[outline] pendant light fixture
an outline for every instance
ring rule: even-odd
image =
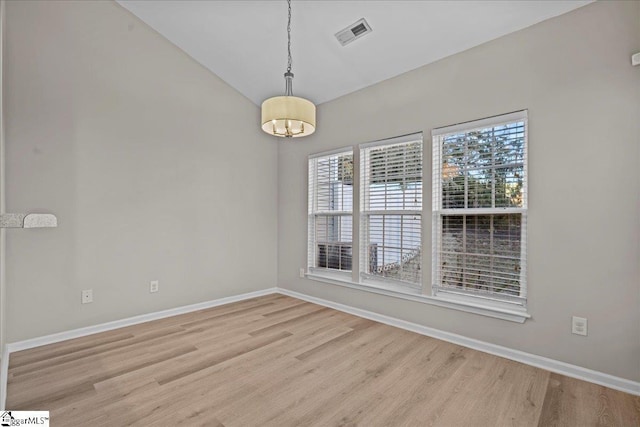
[[[280,137],[286,137],[286,138],[307,136],[315,132],[316,122],[316,107],[312,102],[306,99],[293,96],[292,86],[292,82],[294,75],[291,71],[292,66],[291,45],[291,0],[287,0],[288,6],[288,18],[287,31],[288,43],[287,47],[288,51],[288,62],[286,72],[284,73],[285,81],[285,95],[269,98],[262,103],[262,130],[269,134]]]

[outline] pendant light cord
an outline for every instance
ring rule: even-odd
[[[288,22],[287,26],[288,46],[288,58],[287,73],[290,73],[292,68],[291,44],[291,0],[287,0],[288,4]]]
[[[291,71],[292,66],[291,43],[291,0],[287,0],[288,6],[288,17],[287,32],[288,42],[287,46],[288,54],[288,58],[287,69],[284,75],[285,77],[285,96],[293,96],[292,83],[293,78],[293,74]]]
[[[287,73],[291,73],[291,0],[287,0],[287,4],[289,5],[289,19],[287,22],[287,49],[288,57],[287,68]]]

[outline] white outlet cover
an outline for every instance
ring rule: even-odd
[[[90,288],[89,290],[83,290],[81,293],[81,303],[84,304],[90,303],[93,302],[93,292]]]
[[[155,280],[150,282],[149,292],[152,293],[158,292],[159,290],[159,281]]]
[[[574,316],[572,318],[572,333],[578,335],[587,336],[587,320],[588,319],[580,317]]]

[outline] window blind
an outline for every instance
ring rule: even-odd
[[[313,270],[328,270],[351,271],[352,267],[353,195],[353,152],[350,150],[315,156],[309,159],[308,237],[308,269]]]
[[[423,146],[422,133],[360,145],[361,244],[360,253],[360,272],[365,278],[391,281],[415,288],[421,289],[422,275],[421,231],[422,223],[422,182]]]
[[[432,274],[434,294],[444,293],[457,294],[522,305],[526,304],[526,228],[527,206],[527,111],[522,111],[479,121],[435,130],[433,134],[433,176],[432,183],[433,243]]]

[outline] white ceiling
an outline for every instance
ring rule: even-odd
[[[293,0],[292,5],[292,46],[294,81],[294,95],[305,97],[318,104],[325,102],[558,15],[588,4],[591,0],[548,1],[325,1]],[[119,0],[119,3],[259,106],[265,98],[283,94],[286,63],[286,36],[287,6],[285,0],[259,1],[181,1]],[[364,16],[373,29],[370,34],[343,47],[333,35]]]

